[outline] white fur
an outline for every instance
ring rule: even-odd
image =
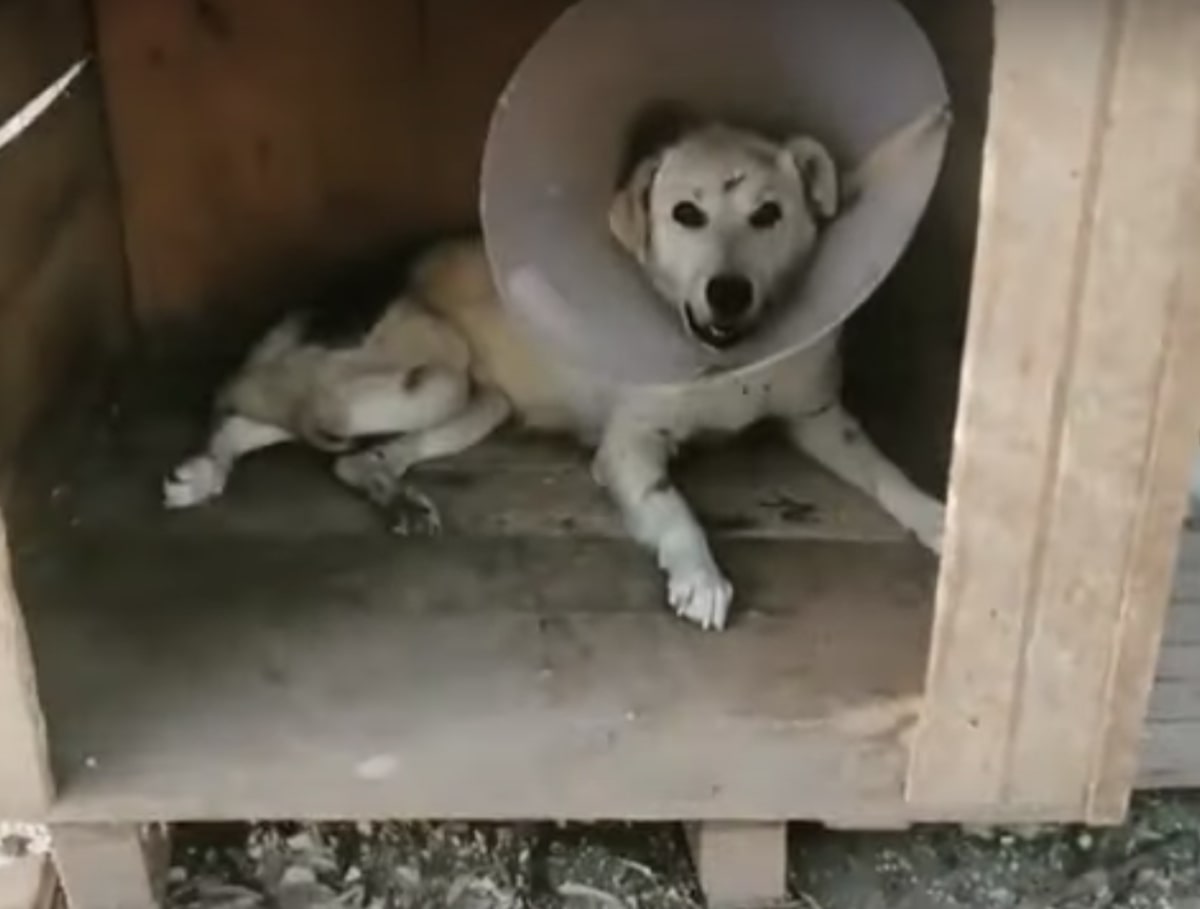
[[[418,268],[408,294],[395,302],[381,323],[354,351],[319,351],[281,327],[260,346],[223,397],[232,414],[219,425],[205,453],[184,463],[166,483],[166,503],[179,508],[219,495],[234,459],[250,450],[294,437],[317,440],[330,431],[341,437],[394,431],[396,439],[337,461],[339,478],[379,500],[402,493],[401,480],[416,464],[471,448],[513,415],[528,425],[568,432],[596,446],[593,474],[615,501],[632,536],[652,552],[666,576],[668,601],[673,611],[704,629],[723,629],[727,622],[734,591],[711,553],[705,533],[679,490],[669,480],[669,463],[678,448],[700,432],[736,433],[765,418],[784,422],[794,443],[837,476],[870,496],[932,550],[940,547],[944,508],[917,488],[877,450],[839,401],[841,375],[836,334],[795,355],[732,375],[723,373],[669,388],[604,385],[546,360],[530,347],[499,306],[481,244],[469,241],[436,248]],[[614,235],[639,262],[698,343],[724,344],[756,329],[777,291],[801,268],[816,241],[819,220],[836,209],[837,179],[827,152],[805,136],[781,145],[725,128],[709,128],[639,165],[626,189],[615,199],[610,219]],[[718,325],[706,298],[706,282],[732,271],[749,279],[754,299],[735,324]],[[686,200],[704,211],[703,226],[680,225],[674,207]],[[781,217],[768,227],[751,223],[751,216],[769,201],[779,207]],[[417,367],[422,381],[398,381]]]

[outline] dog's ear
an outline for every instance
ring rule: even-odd
[[[662,161],[660,155],[654,155],[641,161],[634,169],[624,186],[616,193],[609,210],[609,227],[616,240],[639,262],[644,262],[648,254],[649,238],[650,196],[653,182]]]
[[[787,152],[799,173],[814,211],[823,219],[831,219],[838,213],[840,200],[839,177],[836,165],[829,151],[820,143],[808,136],[795,136],[786,143]]]

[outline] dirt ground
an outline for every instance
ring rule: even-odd
[[[171,909],[551,909],[691,909],[702,905],[681,830],[676,826],[431,825],[381,824],[185,826],[177,829],[168,891]],[[1111,830],[1052,828],[1024,831],[964,831],[958,828],[923,828],[905,833],[850,834],[797,825],[791,834],[791,909],[1200,909],[1200,793],[1151,795],[1139,799],[1127,825]]]

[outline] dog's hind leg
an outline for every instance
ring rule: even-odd
[[[362,370],[321,382],[303,417],[306,434],[315,434],[314,443],[320,445],[331,440],[394,435],[424,431],[443,423],[467,407],[470,394],[470,377],[463,371],[448,367],[429,365],[403,370]]]
[[[404,481],[405,474],[419,463],[460,453],[481,442],[507,420],[511,412],[509,401],[496,390],[485,388],[479,391],[463,410],[445,422],[425,430],[411,433],[362,452],[341,457],[335,464],[335,473],[346,484],[363,492],[386,513],[392,531],[401,535],[427,535],[440,530],[440,519],[434,506],[425,496]]]
[[[595,458],[594,475],[615,500],[633,537],[654,552],[659,565],[667,575],[669,603],[676,613],[707,630],[720,630],[725,627],[734,591],[716,564],[704,532],[679,490],[672,484],[668,475],[668,464],[672,449],[671,440],[651,428],[609,428]]]
[[[916,487],[900,470],[876,448],[857,421],[840,404],[836,403],[813,415],[792,419],[789,424],[789,432],[794,443],[837,477],[869,496],[932,551],[940,552],[944,521],[944,505]]]
[[[223,492],[230,473],[236,461],[248,453],[288,441],[293,437],[287,430],[238,415],[230,415],[221,418],[216,428],[211,434],[204,452],[187,460],[175,468],[165,480],[163,486],[163,497],[166,508],[179,509],[196,506],[217,497]]]

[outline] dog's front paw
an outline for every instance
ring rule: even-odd
[[[218,497],[224,490],[228,473],[209,455],[200,455],[181,464],[167,477],[163,484],[163,502],[167,509],[182,509],[194,507]]]
[[[409,537],[431,537],[439,535],[443,529],[440,514],[435,504],[428,497],[412,486],[405,485],[397,489],[391,501],[383,507],[387,518],[389,529],[395,535]]]
[[[733,597],[733,587],[715,567],[706,566],[672,573],[668,581],[668,596],[670,605],[679,616],[692,622],[705,630],[723,630],[727,623],[729,610]]]

